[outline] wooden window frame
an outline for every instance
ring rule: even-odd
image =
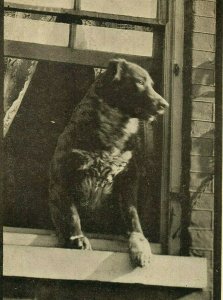
[[[147,18],[128,16],[121,15],[117,15],[110,13],[102,13],[90,11],[82,10],[79,9],[81,0],[74,0],[74,9],[55,8],[49,7],[42,7],[34,5],[30,5],[18,4],[14,3],[17,1],[10,0],[6,0],[4,3],[4,7],[8,10],[25,12],[47,14],[59,16],[63,16],[66,15],[72,23],[72,20],[91,19],[109,20],[110,21],[126,23],[133,23],[137,25],[160,25],[162,26],[166,24],[167,18],[167,1],[163,0],[157,0],[158,5],[157,6],[157,18]]]
[[[161,194],[161,211],[160,240],[162,251],[160,245],[152,244],[155,261],[155,268],[141,270],[137,269],[131,271],[133,275],[129,277],[120,277],[116,280],[110,280],[105,276],[105,280],[97,274],[89,280],[112,281],[122,283],[141,283],[151,285],[199,288],[205,288],[207,283],[206,269],[207,271],[206,259],[200,258],[188,258],[164,255],[160,256],[160,252],[167,254],[171,253],[172,248],[179,250],[180,244],[172,245],[169,239],[171,230],[169,220],[170,194],[180,194],[181,163],[181,145],[183,85],[182,71],[183,67],[183,40],[182,33],[184,0],[169,1],[169,7],[167,12],[167,1],[159,0],[157,19],[150,19],[120,16],[74,10],[52,9],[48,8],[44,10],[30,6],[14,4],[9,1],[5,1],[5,7],[10,10],[58,15],[67,15],[71,21],[83,18],[107,20],[144,25],[150,25],[165,31],[164,64],[164,96],[170,103],[171,108],[164,118],[163,150],[162,165]],[[36,231],[12,228],[5,228],[3,234],[5,266],[3,272],[3,276],[17,276],[22,277],[45,278],[44,271],[39,270],[39,275],[33,273],[26,264],[24,268],[13,270],[13,256],[22,255],[26,256],[39,251],[49,255],[53,247],[62,261],[69,250],[55,248],[55,243],[50,232]],[[50,46],[51,58],[48,53],[50,47],[34,44],[27,46],[28,44],[11,41],[6,41],[4,47],[6,56],[38,60],[38,54],[41,49],[41,60],[51,60],[90,65],[96,67],[105,67],[109,58],[111,58],[111,53],[100,55],[96,52],[75,50],[75,57],[70,47],[65,50],[60,47]],[[115,243],[109,238],[96,236],[95,246],[100,239],[100,246],[93,255],[95,260],[100,260],[101,253],[99,249],[111,254],[116,252],[118,259],[122,257],[121,268],[127,272],[126,265],[127,253],[126,241],[120,241],[118,237]],[[76,273],[71,273],[71,277],[63,278],[63,271],[56,270],[56,278],[48,274],[49,279],[64,279],[87,280],[87,277],[81,277]],[[138,62],[146,68],[151,64],[151,59],[130,55],[125,55],[126,58],[134,62]],[[87,258],[88,252],[83,258],[80,250],[73,250],[81,263]],[[194,264],[197,264],[197,273],[183,272],[186,267],[194,268]],[[159,278],[153,276],[159,270]],[[38,242],[33,244],[33,235]],[[169,267],[165,268],[165,272],[162,271],[164,265]],[[93,244],[95,236],[91,237]],[[116,53],[113,57],[121,56]],[[180,221],[180,209],[178,212]],[[176,73],[178,68],[180,74]],[[48,251],[46,247],[51,247]]]
[[[174,241],[170,238],[172,231],[180,228],[181,224],[181,211],[180,198],[181,186],[182,164],[182,122],[183,114],[182,110],[183,106],[183,60],[184,38],[182,33],[184,29],[184,0],[174,1],[170,0],[168,10],[169,20],[166,26],[165,36],[164,65],[164,96],[170,104],[170,110],[164,115],[163,152],[162,171],[161,194],[161,242],[164,254],[180,254],[180,238]],[[170,217],[171,209],[174,209],[175,217],[176,221],[172,229],[172,225],[170,222]]]

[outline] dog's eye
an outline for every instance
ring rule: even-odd
[[[141,85],[144,85],[144,81],[139,79],[138,81],[137,79],[137,83]]]

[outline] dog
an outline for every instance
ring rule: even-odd
[[[140,170],[137,165],[136,152],[134,144],[134,140],[139,128],[139,120],[146,120],[152,121],[159,115],[163,114],[168,104],[153,88],[153,82],[148,72],[136,64],[129,62],[124,59],[113,59],[109,63],[105,72],[98,77],[80,103],[75,107],[70,120],[63,133],[60,135],[52,161],[50,169],[49,203],[51,216],[61,245],[70,248],[91,250],[91,245],[88,239],[84,234],[84,230],[117,233],[126,231],[128,235],[130,258],[135,266],[145,266],[150,262],[152,255],[150,245],[143,233],[137,210],[137,195]]]

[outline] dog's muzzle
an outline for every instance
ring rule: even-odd
[[[165,111],[169,106],[168,102],[157,93],[155,91],[155,97],[147,99],[149,108],[148,109],[148,113],[149,115],[148,120],[151,122],[155,120],[157,116],[162,115],[166,112]]]
[[[159,116],[160,115],[164,114],[165,110],[166,109],[170,106],[169,105],[167,101],[161,97],[158,99],[158,102],[156,106],[157,108],[156,107],[156,112]]]

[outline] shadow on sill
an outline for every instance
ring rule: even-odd
[[[4,278],[4,288],[3,299],[8,300],[8,299],[45,300],[72,300],[124,300],[126,299],[131,300],[151,300],[158,299],[156,300],[204,299],[202,290],[198,289],[172,288],[166,287],[144,286],[137,284],[132,285],[126,284],[108,283],[85,281],[86,282],[53,280],[41,280],[22,278],[8,278]],[[193,298],[195,294],[198,298]]]

